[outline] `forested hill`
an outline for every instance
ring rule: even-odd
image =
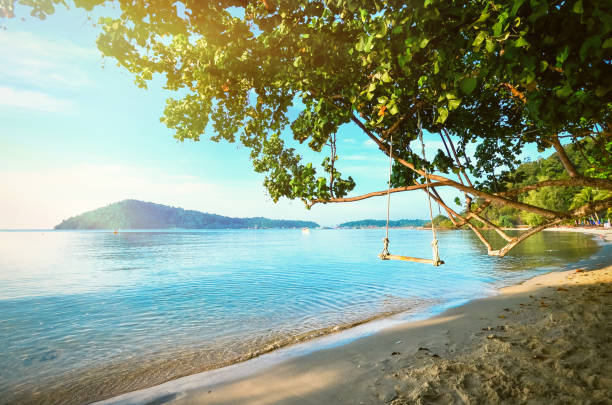
[[[366,220],[353,221],[342,223],[337,227],[344,228],[357,228],[380,227],[384,227],[386,224],[386,220],[364,219]],[[419,227],[424,225],[429,221],[418,219],[400,219],[402,220],[389,221],[389,227]]]
[[[283,228],[299,228],[306,227],[310,228],[319,227],[318,223],[307,221],[285,220],[277,220],[260,217],[246,218],[235,218],[172,207],[153,203],[134,200],[124,200],[68,219],[55,226],[55,229],[163,229],[173,228],[194,229]]]
[[[519,201],[555,211],[565,211],[569,209],[576,208],[588,203],[609,198],[610,192],[603,190],[599,190],[589,187],[544,187],[537,190],[533,190],[520,196]],[[509,176],[509,180],[506,185],[507,189],[515,189],[546,180],[567,179],[568,175],[562,165],[557,153],[553,153],[550,157],[522,164]],[[543,218],[533,213],[523,212],[509,206],[500,206],[492,205],[483,212],[486,218],[500,226],[511,227],[518,225],[538,225],[544,222]],[[569,158],[573,163],[579,173],[590,176],[603,177],[600,171],[605,171],[605,167],[593,168],[592,164],[585,158],[585,152],[575,147],[566,147],[566,152]],[[604,210],[593,215],[594,219],[598,219],[602,216],[612,216],[612,208],[608,212]],[[596,147],[591,143],[585,143],[582,148],[591,148]]]

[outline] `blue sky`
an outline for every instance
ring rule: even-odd
[[[0,229],[17,228],[50,228],[65,218],[123,199],[132,198],[231,216],[264,216],[274,218],[313,220],[323,225],[333,225],[349,220],[386,217],[386,203],[383,197],[355,203],[317,206],[308,212],[300,201],[282,201],[274,205],[262,186],[263,176],[253,172],[247,149],[238,144],[214,143],[203,137],[201,142],[178,143],[169,129],[159,122],[167,98],[173,94],[163,89],[162,80],[154,80],[147,91],[136,87],[130,74],[116,66],[113,60],[103,58],[94,43],[100,28],[93,27],[87,13],[74,9],[67,11],[61,7],[44,22],[28,16],[26,9],[16,8],[17,18],[0,20],[0,51],[4,58],[0,66]],[[353,195],[386,188],[388,161],[356,127],[346,126],[341,129],[339,136],[340,167],[353,176],[358,185]],[[413,192],[392,195],[392,219],[429,217],[425,193]],[[427,136],[426,141],[429,154],[440,146],[439,137]]]

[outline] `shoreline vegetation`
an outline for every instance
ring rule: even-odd
[[[177,404],[203,403],[212,404],[232,404],[373,403],[409,404],[436,403],[526,403],[533,401],[572,403],[580,402],[605,403],[612,395],[612,366],[609,360],[612,344],[608,337],[612,331],[609,321],[612,298],[612,265],[590,271],[582,268],[560,272],[551,272],[500,290],[498,295],[473,301],[426,320],[406,322],[340,346],[321,350],[259,369],[253,373],[234,377],[226,373],[224,379],[208,383],[206,374],[188,376],[189,384],[180,379],[101,401],[105,404],[134,404],[155,401]],[[599,229],[553,228],[558,231],[577,231],[596,235],[612,243],[612,231]]]

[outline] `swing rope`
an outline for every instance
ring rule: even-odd
[[[426,166],[424,170],[426,182],[426,190],[428,197],[428,202],[429,206],[430,216],[432,231],[432,242],[431,242],[433,258],[434,263],[439,263],[440,261],[438,247],[438,241],[436,237],[436,231],[433,217],[433,213],[431,201],[431,197],[429,189],[429,183],[430,183],[428,174]],[[422,156],[424,161],[426,160],[425,149],[423,138],[423,134],[420,114],[420,110],[417,110],[417,122],[419,133],[419,139],[421,143],[422,149]]]
[[[389,155],[390,158],[389,163],[388,188],[387,197],[387,215],[385,233],[385,238],[383,238],[383,249],[379,257],[384,258],[390,255],[388,248],[389,243],[388,232],[389,228],[390,208],[390,191],[391,187],[392,165],[393,159],[392,155],[393,141],[392,133],[390,136]]]
[[[433,239],[431,243],[433,256],[433,260],[424,259],[402,256],[394,256],[390,254],[388,249],[389,241],[390,200],[391,181],[393,158],[392,150],[393,146],[393,139],[391,133],[390,137],[389,148],[389,172],[388,181],[387,204],[387,215],[385,231],[385,236],[383,239],[383,249],[379,257],[384,260],[387,260],[391,258],[403,260],[414,261],[424,263],[429,263],[438,266],[444,263],[439,259],[438,245],[438,241],[436,237],[436,231],[433,216],[433,211],[431,201],[431,197],[429,189],[429,176],[426,168],[424,168],[426,183],[426,191],[428,196],[428,200]],[[421,120],[420,111],[417,111],[417,122],[419,133],[419,139],[421,143],[423,160],[426,161]]]

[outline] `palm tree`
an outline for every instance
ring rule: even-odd
[[[605,199],[609,196],[609,192],[595,189],[591,187],[585,187],[578,193],[574,196],[571,204],[570,209],[578,208],[586,204]],[[597,222],[599,219],[597,212],[594,212]]]

